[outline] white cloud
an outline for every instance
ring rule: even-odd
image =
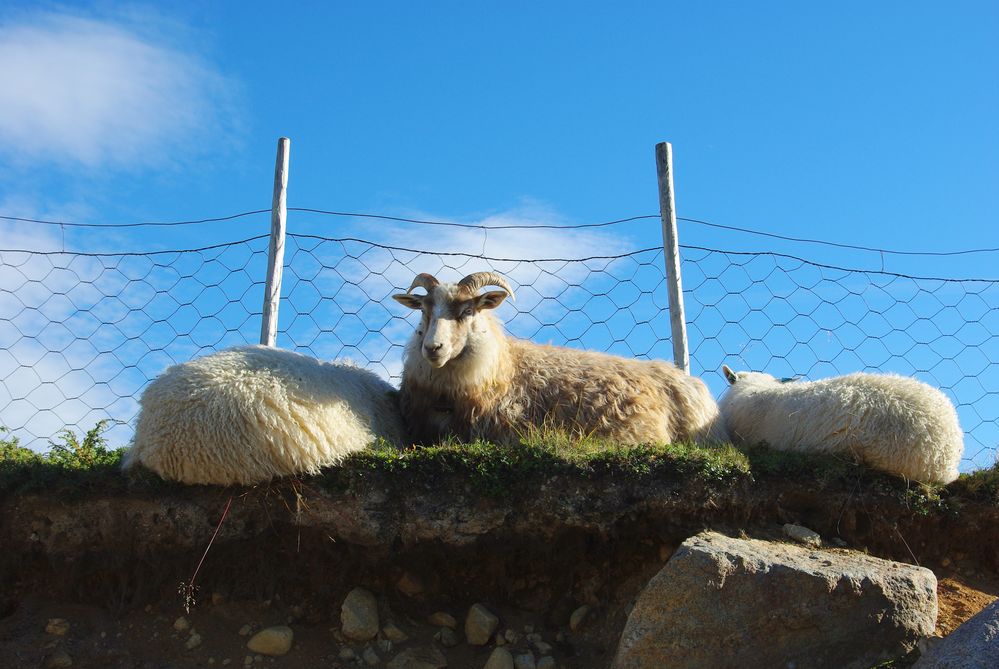
[[[169,44],[160,36],[152,37],[127,25],[66,14],[44,13],[12,21],[0,28],[0,152],[10,161],[70,163],[93,167],[151,165],[169,162],[176,146],[198,146],[198,139],[219,131],[222,118],[228,116],[233,85],[192,53]]]

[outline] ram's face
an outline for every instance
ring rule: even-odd
[[[468,350],[470,341],[483,329],[477,321],[481,312],[499,306],[508,295],[506,291],[491,291],[478,295],[455,284],[443,284],[433,287],[424,295],[407,293],[393,296],[396,301],[412,309],[422,311],[422,317],[416,333],[422,356],[432,368],[439,368],[460,357]]]

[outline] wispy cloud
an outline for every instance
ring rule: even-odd
[[[152,16],[142,31],[126,22],[100,20],[71,14],[46,12],[16,18],[0,28],[0,153],[8,162],[49,163],[105,167],[161,165],[176,160],[176,146],[196,146],[198,139],[220,130],[232,111],[233,83],[195,54],[170,44],[163,31],[156,35],[149,30],[157,21]]]

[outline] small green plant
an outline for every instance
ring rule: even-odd
[[[118,463],[120,459],[120,451],[108,449],[107,440],[103,435],[109,428],[111,421],[106,419],[100,421],[92,428],[85,433],[82,440],[72,430],[64,429],[59,434],[60,443],[49,441],[51,448],[47,456],[48,461],[56,465],[71,469],[88,469],[102,465],[113,465]]]
[[[112,423],[103,420],[81,436],[68,429],[62,431],[55,441],[50,441],[50,450],[46,453],[38,453],[20,445],[16,436],[11,435],[7,428],[0,427],[0,494],[21,490],[58,489],[64,491],[81,490],[123,482],[119,469],[122,451],[109,448],[104,434]]]

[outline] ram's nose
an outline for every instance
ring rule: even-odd
[[[426,345],[423,346],[423,355],[433,366],[438,367],[443,364],[443,344],[432,344]]]

